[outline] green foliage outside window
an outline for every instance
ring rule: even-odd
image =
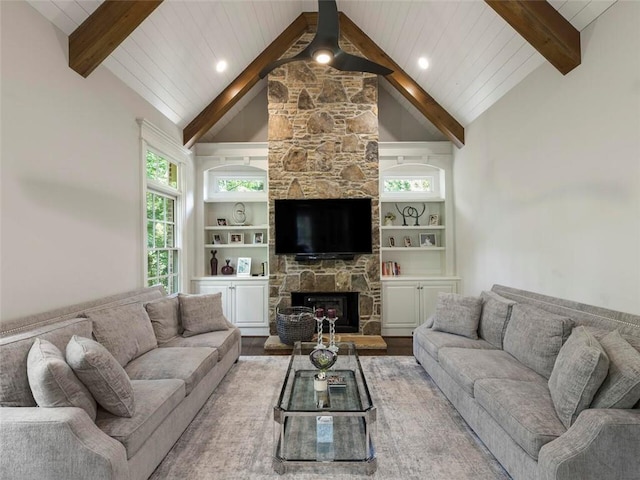
[[[406,179],[386,179],[383,183],[383,188],[385,192],[430,192],[432,189],[432,182],[430,178],[420,178],[412,179],[408,178]]]
[[[146,171],[147,179],[153,180],[157,182],[178,189],[178,182],[177,165],[147,149],[146,160]]]
[[[265,187],[264,180],[233,179],[218,179],[217,183],[219,192],[264,192]]]
[[[178,262],[178,251],[175,247],[175,213],[176,199],[153,192],[147,192],[146,200],[147,220],[147,276],[149,285],[163,284],[168,293],[175,293],[178,289],[178,277],[179,273]]]

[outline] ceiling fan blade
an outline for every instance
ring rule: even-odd
[[[295,61],[310,59],[311,57],[309,46],[308,46],[296,55],[288,58],[280,59],[271,63],[262,69],[259,73],[259,78],[262,79],[266,77],[270,72],[279,67],[285,64]]]
[[[381,75],[387,75],[393,73],[393,70],[371,61],[365,58],[349,54],[341,50],[328,65],[338,70],[347,71],[366,72]]]
[[[313,43],[323,45],[325,48],[329,46],[334,47],[338,47],[339,31],[339,19],[337,5],[335,0],[318,0],[318,18],[315,38],[313,39]]]

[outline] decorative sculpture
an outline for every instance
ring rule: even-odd
[[[211,275],[213,276],[217,276],[218,272],[218,260],[216,257],[217,250],[213,250],[211,253],[212,257],[210,260]]]
[[[411,218],[415,218],[415,222],[414,226],[419,226],[418,220],[424,213],[426,209],[426,205],[422,204],[423,207],[421,212],[419,213],[415,207],[409,205],[400,210],[397,204],[395,204],[397,211],[402,215],[403,221],[403,226],[408,226],[407,221],[407,217]]]

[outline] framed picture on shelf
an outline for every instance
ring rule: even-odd
[[[229,233],[228,236],[229,240],[228,243],[231,244],[243,244],[244,242],[244,234],[242,233]]]
[[[213,244],[223,244],[222,238],[220,234],[213,234],[212,237]]]
[[[404,246],[407,247],[411,247],[411,240],[409,236],[405,236],[404,239]]]
[[[420,236],[420,246],[423,247],[432,247],[437,246],[436,238],[436,234],[434,233],[421,233]]]
[[[253,238],[253,243],[256,244],[263,244],[263,233],[261,232],[255,232]]]
[[[247,277],[251,275],[251,258],[247,257],[239,257],[237,264],[237,276],[243,277]]]
[[[431,226],[438,226],[439,224],[439,214],[430,214],[428,218],[428,225]]]
[[[389,239],[389,247],[395,247],[395,238],[392,236],[390,236]]]
[[[220,226],[227,226],[227,220],[224,218],[218,218],[217,221],[217,225]]]

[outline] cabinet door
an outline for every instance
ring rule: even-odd
[[[435,313],[437,303],[438,293],[442,292],[445,293],[457,293],[456,283],[434,284],[428,284],[422,283],[419,290],[421,299],[421,309],[419,321],[419,325],[425,322],[428,317]]]
[[[234,293],[234,318],[233,323],[239,327],[268,327],[268,318],[267,314],[268,308],[268,290],[266,281],[258,283],[235,283],[233,287]]]
[[[232,321],[232,309],[229,301],[230,297],[230,290],[231,282],[193,282],[194,292],[201,294],[212,294],[221,293],[222,295],[221,299],[223,312],[229,321]]]
[[[384,282],[382,286],[382,304],[383,308],[382,321],[382,327],[383,335],[406,334],[406,329],[410,330],[418,326],[420,306],[418,284],[417,282],[397,282]]]

